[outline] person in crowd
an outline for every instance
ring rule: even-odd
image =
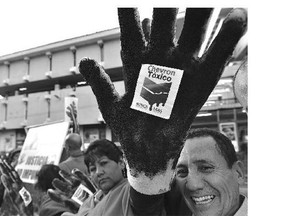
[[[184,198],[187,205],[195,216],[209,215],[210,216],[218,216],[222,215],[229,216],[233,215],[242,216],[247,216],[247,198],[239,192],[240,185],[244,183],[243,164],[238,159],[233,145],[229,139],[221,133],[207,128],[199,128],[201,129],[189,130],[185,139],[185,143],[180,155],[176,168],[176,181]]]
[[[82,141],[81,137],[79,134],[75,133],[70,133],[72,134],[68,134],[65,141],[65,149],[67,153],[69,156],[67,159],[59,164],[60,169],[65,171],[69,173],[75,168],[79,169],[82,172],[86,175],[89,175],[87,168],[84,162],[84,155],[82,151],[81,152]]]
[[[5,188],[6,197],[10,198],[9,203],[11,207],[11,210],[6,211],[2,212],[3,207],[1,207],[1,215],[14,215],[29,216],[33,216],[34,208],[32,200],[32,197],[30,193],[25,187],[24,183],[21,180],[18,173],[17,172],[6,160],[0,160],[1,184],[2,183]]]
[[[58,166],[51,164],[45,164],[47,165],[43,165],[37,175],[38,177],[36,185],[35,183],[35,188],[44,193],[43,199],[39,208],[39,216],[59,216],[64,212],[70,211],[70,209],[66,207],[62,203],[56,202],[49,197],[47,193],[48,188],[49,189],[55,189],[53,185],[52,186],[52,181],[56,178],[60,179],[64,180],[63,179],[59,174],[60,169]]]
[[[149,196],[141,194],[132,188],[130,193],[134,206],[134,213],[137,212],[137,215],[163,215],[163,207],[166,211],[166,215],[221,216],[247,216],[247,202],[248,198],[240,192],[240,187],[244,182],[243,163],[237,159],[237,156],[231,140],[221,133],[217,131],[206,128],[198,128],[200,129],[188,130],[176,167],[176,171],[175,180],[171,190],[165,196],[161,195],[154,196],[154,211],[151,212],[151,203],[148,205],[144,202],[149,199]]]
[[[5,191],[5,188],[1,181],[0,182],[0,205],[1,207],[0,212],[0,216],[10,214],[10,215],[17,214],[17,212],[11,204],[11,201],[9,197]],[[16,148],[12,150],[11,150],[8,155],[6,159],[9,164],[11,164],[11,166],[15,168],[18,162],[18,158],[20,154],[21,150],[21,148]]]
[[[129,199],[126,198],[129,197],[129,185],[127,180],[125,177],[126,174],[125,169],[125,163],[123,159],[123,154],[121,150],[116,146],[116,144],[106,139],[99,140],[95,140],[90,144],[85,152],[85,162],[89,168],[91,180],[98,186],[100,190],[95,195],[88,198],[79,209],[78,213],[76,215],[82,216],[91,215],[121,215],[121,208],[123,204],[128,206]],[[70,213],[63,213],[62,216],[66,216],[75,215]]]

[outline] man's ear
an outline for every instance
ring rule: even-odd
[[[242,185],[244,182],[244,164],[240,161],[239,160],[237,161],[233,164],[232,168],[234,171],[239,184],[240,185]]]

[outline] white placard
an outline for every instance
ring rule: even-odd
[[[61,122],[59,123],[53,123],[45,125],[38,126],[32,127],[29,129],[21,151],[18,159],[18,163],[15,169],[19,174],[20,177],[23,182],[32,184],[36,183],[37,179],[37,174],[43,164],[53,164],[58,165],[60,160],[63,149],[63,145],[68,131],[69,122]]]
[[[169,119],[172,111],[177,94],[179,87],[183,74],[183,70],[161,66],[149,64],[143,64],[140,71],[132,103],[131,108],[148,114],[160,117],[165,119]]]

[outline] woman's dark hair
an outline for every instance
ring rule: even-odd
[[[84,161],[88,169],[89,169],[89,165],[91,162],[92,164],[95,159],[95,157],[100,157],[105,156],[114,161],[117,163],[123,158],[123,154],[121,150],[112,142],[106,139],[99,139],[101,140],[96,140],[90,143],[90,144],[85,152],[84,157]]]
[[[206,128],[197,128],[199,129],[190,130],[187,132],[186,137],[184,141],[188,140],[186,139],[191,139],[197,137],[211,137],[215,140],[217,149],[218,149],[220,154],[223,156],[227,163],[229,168],[232,168],[232,165],[237,161],[237,157],[234,146],[233,145],[230,139],[223,134],[217,131]]]
[[[44,192],[48,190],[49,189],[55,189],[52,184],[52,181],[56,178],[63,180],[59,173],[60,169],[58,166],[51,164],[47,164],[43,165],[37,175],[38,179],[37,183],[35,184],[35,188],[40,190]]]

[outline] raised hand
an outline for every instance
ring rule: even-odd
[[[77,111],[75,102],[74,101],[67,107],[66,108],[66,113],[68,117],[69,117],[72,122],[73,128],[73,133],[78,133],[79,135],[80,131],[79,126],[77,119]]]
[[[12,204],[21,216],[33,216],[34,212],[33,208],[33,204],[32,197],[28,190],[26,189],[17,172],[11,165],[4,160],[2,161],[1,159],[0,164],[0,169],[2,174],[1,176],[1,180],[7,192]]]
[[[102,114],[105,121],[116,135],[118,135],[128,163],[128,180],[132,187],[137,191],[144,194],[160,194],[169,190],[174,173],[174,163],[181,149],[182,139],[190,125],[216,85],[221,76],[223,69],[233,52],[234,48],[246,29],[247,21],[247,12],[242,9],[235,9],[226,17],[221,29],[209,48],[200,59],[196,57],[203,37],[206,24],[213,9],[205,8],[190,8],[186,10],[185,21],[179,40],[175,42],[175,24],[177,9],[171,8],[160,8],[154,9],[150,35],[146,36],[146,41],[141,26],[137,9],[131,8],[119,8],[118,13],[121,35],[121,54],[123,65],[123,73],[127,92],[120,97],[109,77],[101,66],[94,60],[87,58],[82,59],[79,66],[79,70],[91,87],[97,99]],[[139,73],[142,64],[154,64],[184,70],[182,79],[170,118],[166,120],[134,110],[130,108],[132,102]]]
[[[72,211],[70,212],[78,212],[81,203],[74,200],[73,195],[77,197],[75,194],[76,190],[81,191],[79,187],[81,185],[85,186],[93,195],[97,190],[97,189],[89,178],[79,170],[78,169],[74,169],[71,174],[68,173],[62,170],[59,173],[65,181],[62,181],[58,179],[54,179],[52,183],[55,189],[56,190],[50,189],[48,190],[48,194],[50,198],[57,202],[61,202],[62,203]],[[80,195],[78,201],[80,198],[82,202],[89,197],[83,196],[88,194],[82,191],[82,196]]]

